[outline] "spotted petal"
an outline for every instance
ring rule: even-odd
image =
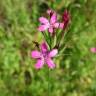
[[[49,68],[53,69],[54,67],[55,69],[55,65],[53,61],[51,60],[53,59],[48,58],[47,57],[46,62]]]
[[[40,52],[35,50],[36,51],[32,51],[31,54],[32,58],[40,58],[41,54]]]
[[[48,27],[48,25],[40,25],[38,29],[40,31],[45,31]]]
[[[37,69],[41,69],[42,68],[44,64],[44,60],[42,59],[38,59],[37,63],[35,65],[36,70]]]
[[[40,23],[45,24],[49,23],[48,19],[47,19],[44,17],[40,17],[39,19]]]
[[[57,55],[58,51],[57,49],[52,49],[54,50],[50,51],[48,55],[49,57],[53,57]]]

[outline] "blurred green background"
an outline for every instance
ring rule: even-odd
[[[96,96],[96,54],[92,54],[90,51],[91,46],[92,47],[96,47],[96,0],[0,0],[0,96],[48,96],[48,92],[51,91],[50,92],[49,96]],[[36,61],[35,60],[31,58],[31,51],[35,49],[35,47],[32,41],[42,42],[42,38],[41,33],[37,31],[38,23],[39,25],[38,18],[41,16],[46,16],[46,9],[51,8],[60,14],[64,14],[63,13],[66,8],[70,11],[71,15],[71,25],[69,29],[69,35],[67,35],[66,46],[67,44],[66,50],[62,53],[66,54],[55,59],[55,60],[57,68],[53,70],[50,70],[50,78],[48,78],[48,69],[46,66],[41,69],[43,70],[35,70],[34,65]],[[50,84],[50,90],[48,88],[48,80]],[[70,55],[65,55],[68,54]]]

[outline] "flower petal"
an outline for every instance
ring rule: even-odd
[[[57,21],[57,14],[55,13],[53,13],[52,17],[51,15],[50,23],[53,24]]]
[[[53,33],[53,27],[49,27],[51,28],[48,28],[48,31],[51,33]]]
[[[60,23],[59,28],[62,29],[64,28],[64,23]]]
[[[58,28],[60,23],[58,23],[58,22],[53,25],[55,28]]]
[[[41,51],[44,52],[46,52],[48,49],[47,43],[45,42],[43,42],[40,47],[41,47]]]
[[[40,58],[41,54],[40,52],[35,50],[36,51],[32,51],[31,54],[32,58]]]
[[[46,61],[46,62],[48,65],[48,67],[52,69],[55,68],[55,64],[53,62],[51,58],[47,58]]]
[[[90,50],[92,53],[96,53],[96,48],[92,47],[94,48],[91,48]]]
[[[36,70],[37,69],[41,69],[42,68],[44,64],[44,60],[42,59],[38,59],[37,63],[35,65]]]
[[[40,31],[45,31],[48,27],[48,25],[40,25],[38,29]]]
[[[49,23],[48,19],[47,19],[44,17],[40,17],[39,20],[42,24],[45,24]]]
[[[48,55],[49,57],[53,57],[57,55],[58,51],[57,49],[52,49],[54,50],[50,51]]]

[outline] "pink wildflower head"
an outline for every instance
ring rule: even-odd
[[[41,24],[38,29],[38,30],[43,32],[44,31],[48,30],[48,32],[53,33],[55,31],[53,30],[59,27],[59,22],[57,22],[57,16],[56,12],[51,11],[53,10],[48,10],[47,12],[50,16],[50,20],[48,20],[48,19],[44,17],[40,17],[39,20]]]
[[[96,48],[94,47],[89,50],[93,53],[96,53]]]
[[[58,50],[57,49],[53,49],[50,51],[49,52],[48,47],[46,43],[44,42],[43,42],[40,47],[41,51],[40,49],[40,52],[36,50],[32,51],[31,55],[33,59],[34,58],[37,59],[37,63],[35,65],[36,70],[37,69],[41,69],[45,63],[46,64],[47,64],[49,68],[53,69],[54,67],[55,69],[55,65],[52,59],[55,55],[56,57],[56,55],[58,52]]]

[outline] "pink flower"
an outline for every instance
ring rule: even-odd
[[[96,48],[94,47],[89,50],[93,53],[96,53]]]
[[[37,63],[35,65],[36,70],[37,69],[41,69],[45,63],[47,64],[49,68],[53,69],[55,66],[55,65],[52,59],[55,55],[56,57],[56,55],[58,52],[58,50],[57,49],[53,49],[50,51],[48,51],[48,47],[46,43],[44,42],[43,42],[40,47],[41,51],[40,52],[36,50],[34,52],[33,50],[31,54],[32,58],[33,58],[37,59]]]
[[[62,21],[64,22],[60,23],[60,27],[61,29],[65,29],[66,28],[68,24],[70,19],[70,15],[68,11],[66,10],[65,9],[62,19],[64,20]]]
[[[51,14],[50,19],[49,21],[48,19],[44,17],[40,17],[39,20],[41,24],[38,29],[40,31],[44,31],[48,29],[49,32],[52,33],[53,33],[54,29],[59,27],[59,23],[57,21],[57,14],[55,12],[51,12],[51,10],[49,10],[48,14]]]

